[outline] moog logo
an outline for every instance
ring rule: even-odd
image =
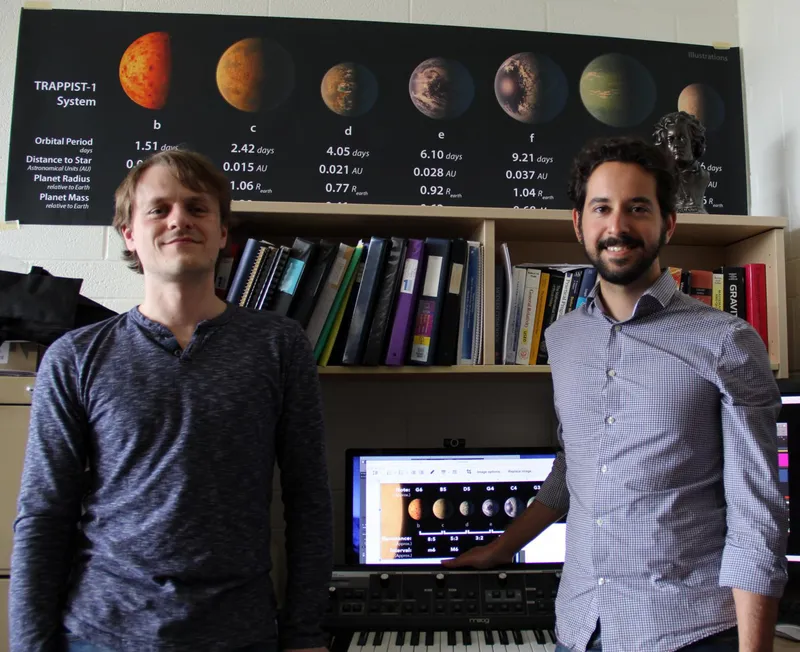
[[[490,623],[490,619],[488,618],[470,618],[469,621],[472,624],[488,624]]]

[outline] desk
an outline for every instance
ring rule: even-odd
[[[775,639],[774,652],[796,652],[800,651],[800,642],[795,642],[782,638],[776,637]]]

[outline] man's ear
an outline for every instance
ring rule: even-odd
[[[221,237],[220,250],[224,249],[226,245],[229,231],[227,225],[221,225]]]
[[[580,244],[583,244],[583,237],[581,231],[581,213],[574,208],[572,211],[572,218],[573,226],[575,233],[577,239]]]
[[[669,243],[674,232],[676,227],[677,221],[677,217],[675,211],[667,215],[667,224],[666,237],[665,242]]]
[[[131,225],[126,225],[121,228],[121,233],[127,250],[133,252],[135,251],[135,244],[133,232]]]

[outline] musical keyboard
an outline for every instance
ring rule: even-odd
[[[560,568],[515,569],[487,571],[463,570],[442,570],[438,567],[434,571],[394,569],[389,571],[359,570],[348,568],[334,571],[330,585],[325,627],[331,638],[330,645],[331,652],[541,652],[555,649],[554,625],[555,621],[554,604],[561,575]]]

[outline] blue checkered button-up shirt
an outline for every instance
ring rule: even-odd
[[[547,506],[568,512],[566,559],[556,605],[558,638],[572,650],[583,650],[600,620],[604,652],[672,651],[736,624],[732,587],[779,598],[787,578],[785,552],[789,514],[778,487],[776,419],[780,409],[780,396],[763,342],[749,324],[681,293],[666,271],[639,300],[630,319],[618,323],[605,313],[599,296],[593,294],[585,305],[561,318],[546,330],[562,452],[537,497]]]

